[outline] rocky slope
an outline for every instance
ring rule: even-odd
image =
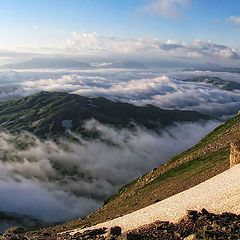
[[[167,240],[177,240],[212,239],[217,239],[221,240],[230,239],[239,239],[240,235],[240,215],[235,214],[226,212],[221,214],[216,214],[208,212],[204,207],[200,212],[189,210],[187,216],[177,223],[172,223],[168,221],[157,221],[153,223],[136,229],[123,234],[120,227],[116,226],[112,228],[108,229],[104,228],[95,229],[91,231],[85,231],[82,233],[76,233],[73,235],[66,233],[61,236],[58,236],[58,239],[65,239],[69,240],[76,239],[98,239],[107,240],[111,239],[122,240],[152,240],[156,239]]]
[[[239,200],[240,192],[240,165],[236,165],[230,169],[198,185],[159,202],[126,215],[97,225],[83,230],[81,229],[75,229],[69,232],[72,235],[88,230],[92,230],[96,228],[105,228],[109,229],[117,225],[125,232],[144,226],[142,225],[150,224],[155,221],[168,221],[174,223],[178,223],[181,219],[185,217],[187,211],[191,209],[199,211],[203,208],[207,209],[212,212],[219,214],[225,212],[229,212],[237,214],[240,214],[240,198]]]
[[[167,221],[157,221],[153,223],[128,232],[123,234],[120,227],[116,226],[110,229],[102,228],[84,231],[83,233],[76,233],[72,235],[67,232],[60,236],[53,232],[50,233],[46,231],[37,231],[30,233],[25,233],[22,228],[11,228],[4,233],[1,238],[3,240],[39,240],[41,239],[52,240],[56,239],[61,240],[85,240],[89,239],[108,240],[152,240],[156,239],[167,240],[185,240],[208,239],[217,239],[221,240],[232,239],[240,239],[240,215],[229,213],[216,214],[208,212],[206,209],[202,209],[200,212],[189,210],[187,216],[179,222],[174,224]]]
[[[240,215],[229,213],[216,214],[210,213],[205,209],[201,209],[203,210],[200,212],[190,210],[186,218],[181,220],[179,223],[175,224],[168,222],[163,222],[159,221],[127,233],[128,239],[144,240],[153,239],[172,240],[183,239],[187,240],[200,239],[217,239],[221,240],[230,239],[239,239],[240,235]]]

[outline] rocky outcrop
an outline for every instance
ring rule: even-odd
[[[10,227],[12,228],[8,228],[5,232],[5,233],[20,234],[24,233],[24,231],[25,233],[24,228],[20,227]]]
[[[177,224],[166,222],[156,222],[147,226],[137,229],[128,233],[125,239],[138,240],[158,239],[165,240],[177,240],[210,239],[217,239],[221,240],[232,239],[239,239],[240,229],[240,215],[229,213],[216,214],[210,213],[204,209],[200,212],[194,211],[188,211],[187,217]]]
[[[228,213],[216,214],[208,212],[205,208],[200,211],[189,210],[185,218],[175,224],[165,221],[158,221],[153,223],[125,233],[122,233],[122,229],[117,226],[108,229],[106,228],[102,228],[87,230],[82,233],[78,232],[72,235],[68,231],[59,235],[52,233],[44,232],[38,232],[15,234],[11,231],[4,234],[0,239],[3,240],[150,240],[154,239],[169,240],[183,240],[206,239],[216,239],[220,240],[233,239],[239,239],[240,233],[240,216],[232,213]]]
[[[230,167],[234,167],[233,166],[240,163],[240,140],[239,140],[237,141],[236,141],[231,144],[230,153]]]
[[[167,221],[158,221],[153,223],[128,232],[123,234],[120,227],[112,227],[111,229],[101,228],[92,230],[88,230],[82,233],[75,233],[73,236],[68,233],[62,234],[58,236],[58,240],[85,240],[89,239],[102,240],[150,240],[154,239],[169,240],[183,240],[206,239],[217,239],[221,240],[232,239],[239,239],[240,233],[240,215],[238,215],[231,213],[214,214],[209,212],[205,209],[202,209],[201,212],[189,210],[185,218],[179,222],[175,224],[171,223]]]

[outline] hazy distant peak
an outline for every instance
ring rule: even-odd
[[[94,67],[87,63],[68,58],[46,58],[36,57],[38,58],[33,58],[29,60],[22,62],[13,64],[9,64],[2,66],[2,68],[21,69],[37,69],[51,68],[55,69],[62,68],[85,69],[90,69],[94,68]]]

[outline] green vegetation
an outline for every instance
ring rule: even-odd
[[[115,194],[111,196],[104,201],[104,205],[105,205],[110,202],[117,198],[118,197],[129,188],[135,184],[138,180],[139,179],[135,179],[135,180],[125,185]]]
[[[192,82],[201,82],[208,83],[212,84],[212,85],[223,89],[228,91],[239,90],[240,90],[240,84],[236,82],[230,81],[226,81],[221,79],[217,77],[201,76],[198,77],[190,79],[186,79],[185,81]]]
[[[177,121],[194,121],[207,118],[207,116],[193,111],[165,110],[149,105],[141,107],[132,105],[127,103],[113,102],[102,97],[96,98],[90,98],[66,93],[52,92],[41,92],[34,95],[20,99],[21,100],[9,101],[0,103],[0,129],[12,132],[17,132],[25,130],[33,133],[39,137],[44,138],[54,138],[65,134],[65,129],[62,125],[62,120],[67,120],[71,121],[71,130],[77,133],[81,133],[85,137],[99,137],[98,133],[84,129],[84,122],[93,118],[101,123],[120,128],[124,127],[133,128],[135,124],[139,125],[151,130],[158,131],[161,127],[172,124]]]
[[[184,162],[184,163],[173,168],[171,168],[162,174],[158,176],[152,181],[143,186],[146,187],[152,184],[168,179],[185,174],[186,172],[189,176],[193,174],[196,177],[203,172],[215,166],[219,163],[225,160],[229,157],[230,151],[229,153],[229,148],[225,149],[225,148],[216,152],[212,152],[208,153],[205,155],[196,158],[191,161],[187,162]]]
[[[166,179],[177,176],[181,175],[183,173],[187,173],[192,171],[190,170],[202,169],[202,171],[208,166],[209,168],[214,167],[218,164],[225,160],[228,160],[229,156],[229,149],[231,140],[230,136],[237,134],[240,136],[240,129],[237,127],[240,123],[240,116],[238,115],[226,122],[219,126],[206,136],[197,144],[191,148],[184,152],[177,155],[168,161],[164,166],[168,166],[168,170],[162,174],[157,176],[152,182],[148,183],[143,187],[150,185],[156,182],[160,182]],[[222,139],[222,142],[220,142],[223,146],[215,151],[209,150],[205,152],[200,150],[205,148],[209,145],[213,145],[217,143],[217,142]],[[196,157],[192,157],[191,161],[181,162],[181,159],[187,158],[190,154],[194,155],[197,151],[201,152]],[[138,179],[135,180],[135,181],[124,186],[125,190],[133,185]],[[199,170],[199,174],[202,172]]]

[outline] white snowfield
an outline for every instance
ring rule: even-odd
[[[82,232],[86,230],[104,227],[109,228],[115,226],[119,226],[122,228],[122,232],[125,232],[153,222],[158,220],[163,221],[169,221],[175,223],[177,222],[186,216],[187,210],[195,210],[199,211],[204,208],[211,212],[216,213],[230,212],[233,213],[240,214],[240,163],[230,169],[192,188],[168,198],[162,201],[149,206],[118,218],[84,229],[76,229],[70,232],[70,234],[74,234],[77,232]]]

